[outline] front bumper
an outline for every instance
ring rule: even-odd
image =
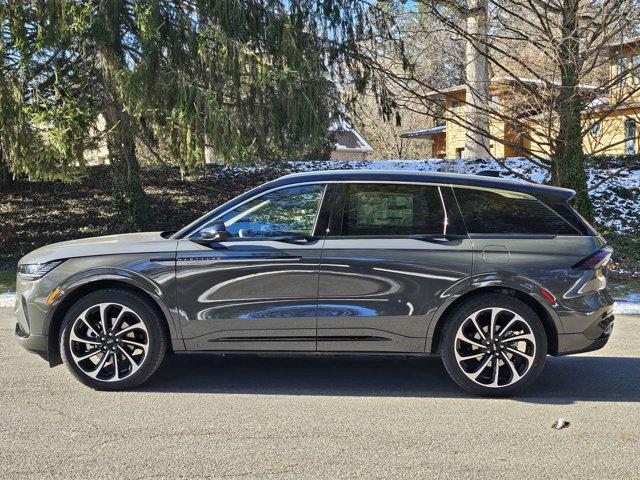
[[[43,295],[39,286],[39,282],[27,282],[18,278],[17,292],[14,313],[16,320],[14,331],[14,336],[18,344],[29,351],[37,354],[42,358],[49,361],[49,340],[44,327],[44,322],[46,315],[46,305],[41,299]]]
[[[16,322],[14,333],[14,336],[18,344],[27,350],[38,355],[42,358],[48,361],[49,359],[49,351],[48,336],[29,334],[22,330],[19,322]]]

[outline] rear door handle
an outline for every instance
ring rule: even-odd
[[[461,240],[469,237],[462,235],[451,235],[445,234],[443,235],[439,235],[435,236],[429,235],[417,235],[410,237],[417,240],[424,241],[429,243],[440,244],[444,244],[456,240]]]

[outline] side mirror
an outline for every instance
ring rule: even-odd
[[[224,223],[220,222],[205,228],[201,230],[199,238],[193,240],[199,240],[209,242],[223,242],[227,240],[230,236],[228,232],[225,227]]]

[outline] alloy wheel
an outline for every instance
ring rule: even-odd
[[[536,341],[531,327],[523,317],[512,311],[501,307],[491,307],[479,310],[468,316],[459,327],[455,337],[455,358],[462,372],[471,380],[480,386],[495,388],[505,387],[514,384],[523,378],[533,365],[536,351]]]
[[[108,382],[120,381],[134,374],[143,364],[146,360],[149,348],[149,335],[146,327],[139,315],[129,308],[123,305],[115,303],[101,303],[92,306],[83,311],[74,321],[70,332],[69,341],[71,356],[74,362],[83,373],[93,379]]]

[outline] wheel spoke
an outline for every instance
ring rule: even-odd
[[[96,348],[92,350],[84,353],[80,355],[76,355],[76,354],[72,352],[72,354],[77,361],[82,361],[92,357],[103,351],[101,348]]]
[[[129,312],[133,313],[129,308],[123,307],[116,318],[112,327],[111,330],[112,333],[116,333],[123,319],[125,314]]]
[[[123,353],[127,360],[131,365],[131,373],[135,372],[140,366],[126,350],[120,346],[118,346],[118,349]]]
[[[149,347],[148,346],[147,344],[131,340],[127,338],[122,338],[121,341],[123,343],[137,347],[141,348],[145,350]]]
[[[491,361],[492,356],[487,356],[487,358],[481,362],[480,366],[473,373],[469,374],[467,374],[472,380],[476,380],[479,375],[484,371]]]
[[[508,332],[510,328],[520,317],[516,315],[503,327],[497,335],[498,337],[502,337],[504,334]]]
[[[120,379],[119,370],[119,362],[117,352],[111,352],[113,353],[114,363],[114,375],[113,379],[115,380],[119,380]]]
[[[479,312],[477,312],[470,317],[469,317],[476,330],[479,334],[482,340],[486,340],[486,336],[485,334],[477,322],[477,317]]]
[[[456,337],[457,339],[479,348],[487,348],[482,344],[474,340],[470,339],[460,332]]]
[[[99,306],[100,322],[102,329],[102,333],[105,334],[108,332],[106,310],[109,305],[110,304],[100,304]]]
[[[529,362],[533,362],[534,357],[523,352],[519,350],[509,347],[507,347],[507,351],[520,356],[524,358]]]
[[[506,355],[507,354],[502,353],[503,360],[507,366],[508,366],[511,371],[512,375],[511,383],[518,381],[521,377],[510,358]]]
[[[494,355],[493,360],[493,371],[494,369],[493,376],[493,380],[491,385],[494,386],[498,386],[499,384],[499,371],[500,373],[499,357]]]
[[[477,351],[477,353],[462,356],[458,355],[457,357],[459,361],[464,361],[486,355],[485,351],[483,350],[481,351]]]
[[[512,337],[508,337],[504,339],[504,342],[509,343],[521,341],[528,341],[534,343],[535,343],[535,338],[533,334],[531,333],[526,333],[524,334],[516,335]]]
[[[108,359],[109,355],[110,352],[106,351],[103,355],[97,366],[93,369],[89,371],[84,372],[93,378],[96,379],[104,367]]]
[[[101,336],[100,335],[97,331],[89,322],[86,318],[86,314],[88,310],[84,312],[83,313],[78,319],[87,326],[88,329],[97,337]]]
[[[132,325],[125,328],[116,333],[115,334],[116,337],[120,337],[120,336],[130,332],[141,328],[139,324],[134,324],[136,325]]]
[[[73,329],[70,334],[70,341],[82,343],[92,345],[100,345],[101,343],[99,340],[86,337],[81,337],[74,332],[73,333]]]
[[[491,338],[495,338],[497,334],[496,327],[497,314],[502,310],[498,308],[491,308],[491,317],[490,322],[489,337]]]

